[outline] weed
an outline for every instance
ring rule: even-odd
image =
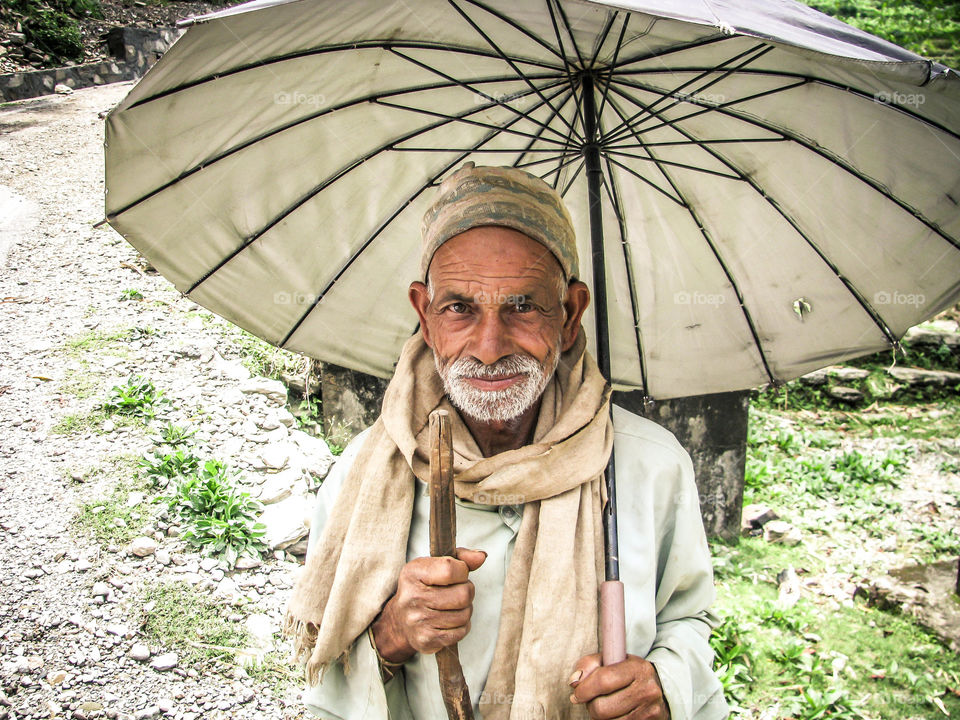
[[[179,447],[175,452],[171,453],[152,452],[152,456],[144,456],[139,463],[139,467],[154,484],[163,485],[168,480],[196,472],[201,464],[201,459],[189,451]]]
[[[92,370],[89,362],[81,359],[79,367],[69,369],[64,373],[64,377],[60,384],[60,392],[69,395],[82,399],[92,396],[98,385],[97,373]]]
[[[720,625],[714,629],[710,639],[710,644],[715,653],[714,668],[723,685],[724,693],[728,698],[739,702],[743,700],[747,688],[753,681],[750,671],[750,657],[734,620],[729,617],[724,619]]]
[[[64,415],[50,430],[51,434],[67,435],[92,432],[98,434],[105,434],[102,425],[109,415],[102,409],[96,409],[86,412],[80,412]],[[116,428],[145,424],[145,418],[131,415],[116,415],[111,417]]]
[[[100,545],[121,545],[128,542],[137,536],[146,507],[139,503],[130,505],[130,497],[133,487],[131,483],[121,481],[113,489],[107,497],[83,503],[72,522],[74,527],[92,536]]]
[[[131,415],[152,419],[155,415],[157,410],[156,405],[168,401],[162,397],[162,391],[157,391],[153,383],[140,376],[131,376],[125,384],[112,387],[109,399],[103,403],[103,409],[108,413],[112,413]]]
[[[132,288],[121,291],[119,298],[120,301],[141,301],[144,299],[144,295],[138,290]]]
[[[267,377],[280,380],[284,374],[294,375],[303,373],[307,358],[273,346],[261,339],[249,333],[231,326],[225,329],[225,335],[237,348],[240,355],[241,363],[254,375]]]
[[[168,421],[160,430],[159,439],[159,444],[164,444],[176,447],[186,443],[197,431],[178,425]]]
[[[785,707],[786,711],[796,720],[818,720],[822,718],[831,718],[837,720],[858,720],[863,717],[859,711],[851,705],[844,691],[833,689],[821,691],[809,686],[801,688],[799,694],[787,700]]]
[[[68,354],[74,357],[79,357],[86,353],[98,352],[119,348],[120,343],[130,338],[131,330],[127,328],[108,332],[95,330],[71,338],[66,341],[65,346]]]
[[[907,462],[905,452],[895,450],[882,457],[864,455],[858,451],[852,450],[833,460],[832,467],[842,473],[848,481],[855,483],[896,485],[896,481]]]
[[[254,664],[246,668],[247,674],[257,682],[269,684],[272,694],[276,697],[282,697],[291,690],[300,688],[303,678],[302,672],[292,666],[284,652],[272,651],[266,654],[260,663]]]
[[[934,525],[913,525],[910,529],[922,543],[928,547],[928,551],[920,558],[933,560],[945,557],[953,558],[960,555],[960,538],[955,531],[946,530]]]
[[[210,554],[223,557],[232,566],[240,555],[258,557],[265,548],[263,540],[266,528],[257,518],[263,507],[246,492],[237,492],[224,465],[214,460],[209,460],[195,473],[183,478],[177,483],[173,493],[165,498],[170,510],[181,517],[189,525],[182,537],[187,542]]]
[[[176,649],[181,664],[208,667],[218,659],[232,658],[232,653],[246,646],[251,638],[245,628],[222,617],[223,609],[219,607],[208,597],[182,582],[158,584],[147,587],[142,596],[143,603],[152,609],[145,613],[142,630],[146,640],[164,647]]]

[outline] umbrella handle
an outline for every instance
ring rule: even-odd
[[[429,417],[430,447],[430,537],[431,557],[456,556],[456,521],[453,478],[452,433],[449,414],[446,410],[434,410]],[[472,703],[459,659],[457,644],[442,648],[436,655],[442,697],[449,720],[473,720]]]
[[[619,581],[606,581],[601,584],[600,593],[602,652],[602,664],[606,666],[621,662],[626,659],[624,592],[623,583]]]

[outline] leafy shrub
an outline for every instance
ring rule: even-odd
[[[139,376],[131,376],[125,385],[115,386],[111,389],[111,394],[109,398],[103,405],[103,409],[107,412],[138,416],[150,419],[156,415],[156,405],[166,401],[163,397],[162,391],[157,391],[153,383]]]
[[[727,698],[739,702],[744,698],[749,684],[754,681],[750,673],[751,660],[745,644],[741,639],[739,630],[733,619],[728,617],[712,632],[710,644],[715,653],[714,669],[722,684]]]
[[[26,21],[23,26],[26,39],[40,50],[53,56],[58,60],[81,60],[83,55],[83,47],[79,27],[75,20],[62,12],[51,10],[40,10]]]
[[[174,452],[165,454],[157,452],[152,453],[152,456],[145,456],[139,461],[139,466],[152,481],[159,484],[170,479],[196,472],[200,467],[201,459],[189,451],[181,448]]]
[[[176,484],[173,494],[165,498],[169,509],[189,525],[181,537],[189,543],[213,555],[222,557],[232,566],[243,553],[257,558],[265,548],[263,540],[266,530],[265,526],[256,520],[263,507],[246,492],[238,492],[234,486],[224,464],[210,459],[198,471],[183,478]]]

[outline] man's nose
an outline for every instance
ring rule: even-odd
[[[490,365],[512,353],[508,331],[498,311],[485,309],[482,313],[475,329],[474,340],[471,354],[478,360],[486,365]]]

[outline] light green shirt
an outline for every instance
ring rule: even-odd
[[[708,610],[714,596],[711,562],[699,510],[699,499],[690,458],[668,430],[615,406],[614,421],[621,578],[625,586],[627,650],[655,664],[673,720],[712,720],[728,716],[721,685],[711,668],[712,652],[707,641],[714,621]],[[435,656],[416,654],[386,685],[381,681],[376,656],[365,632],[351,647],[347,673],[341,664],[330,664],[321,683],[305,691],[304,702],[313,713],[327,720],[444,720],[446,715],[442,701]],[[459,643],[459,652],[476,717],[481,718],[478,703],[493,658],[501,606],[501,594],[522,513],[522,507],[477,505],[457,499],[457,545],[487,551],[485,563],[470,575],[476,589],[470,633]],[[360,433],[345,451],[318,492],[310,539],[311,548],[319,538],[340,487],[367,434]],[[427,487],[418,481],[406,559],[429,556],[429,499]]]

